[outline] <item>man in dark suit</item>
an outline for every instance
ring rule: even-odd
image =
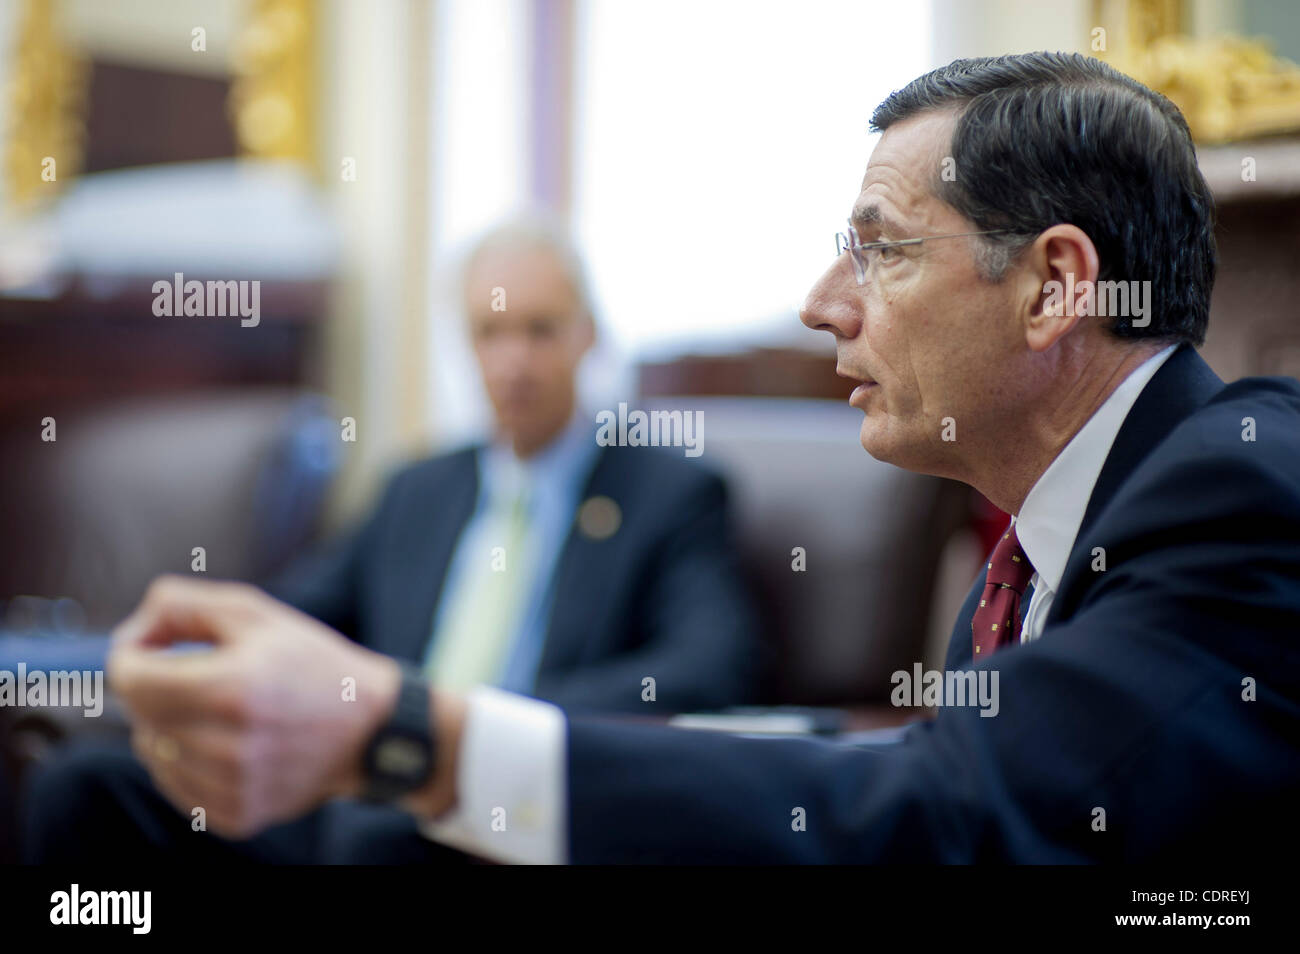
[[[378,505],[360,527],[266,586],[268,592],[372,649],[425,666],[435,684],[459,690],[484,682],[545,699],[569,710],[645,712],[643,679],[654,678],[657,709],[713,708],[752,700],[760,657],[757,628],[731,547],[724,486],[719,476],[685,458],[684,450],[597,445],[595,415],[583,413],[575,390],[579,364],[594,340],[595,327],[581,263],[563,234],[542,220],[523,220],[500,227],[481,239],[465,261],[462,289],[470,339],[494,417],[494,440],[407,466],[390,481]],[[496,499],[513,494],[512,502],[525,495],[523,523],[493,520]]]
[[[441,693],[253,591],[162,580],[119,632],[109,674],[134,714],[137,743],[176,805],[221,803],[220,828],[247,835],[331,796],[358,792],[383,779],[429,837],[504,860],[724,862],[1231,860],[1297,848],[1300,771],[1300,383],[1252,379],[1224,385],[1193,350],[1204,336],[1215,266],[1212,205],[1184,119],[1168,101],[1096,60],[1070,54],[1028,54],[958,62],[919,78],[884,101],[872,121],[884,133],[870,159],[840,256],[806,298],[802,321],[835,336],[841,373],[862,382],[850,401],[865,412],[860,439],[869,453],[904,467],[966,480],[1014,517],[975,583],[953,630],[938,715],[891,746],[852,747],[811,740],[757,740],[565,716],[553,707],[494,689]],[[299,698],[274,720],[259,717],[286,689],[236,679],[260,657],[300,659],[307,682],[354,670],[367,701],[352,710]],[[437,743],[410,773],[386,774],[362,753],[416,724]],[[285,751],[310,725],[330,740],[288,763],[261,757],[232,763],[222,749],[263,733]],[[183,670],[153,647],[196,634],[217,644],[202,670]],[[964,705],[956,685],[991,687],[994,705]],[[497,812],[512,819],[510,834],[493,829]],[[220,709],[233,695],[237,719]],[[204,718],[210,737],[188,726]]]

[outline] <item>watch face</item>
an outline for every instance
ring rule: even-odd
[[[371,801],[390,802],[424,785],[432,777],[436,739],[431,726],[431,710],[428,685],[417,670],[404,668],[402,684],[394,710],[387,723],[377,731],[366,750],[364,761],[367,777],[362,796]]]
[[[413,739],[400,737],[391,737],[382,741],[377,747],[374,753],[374,768],[383,775],[404,778],[422,777],[427,772],[429,756],[428,748],[425,743]]]

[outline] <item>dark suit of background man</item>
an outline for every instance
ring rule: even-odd
[[[1213,860],[1290,857],[1300,837],[1300,383],[1279,378],[1221,382],[1193,350],[1204,337],[1215,267],[1212,202],[1184,119],[1168,101],[1096,60],[1064,53],[957,61],[891,94],[872,117],[883,134],[868,163],[845,250],[807,296],[801,320],[835,336],[841,373],[863,382],[850,400],[865,413],[860,438],[871,455],[907,468],[964,480],[1016,517],[988,558],[954,626],[947,665],[1000,681],[996,716],[983,706],[947,706],[892,746],[849,747],[818,740],[760,740],[566,716],[555,707],[496,689],[431,693],[440,759],[431,779],[401,801],[431,837],[507,860],[754,862]],[[400,679],[393,662],[348,643],[260,594],[175,578],[156,585],[118,639],[108,672],[131,711],[148,766],[186,799],[224,800],[219,828],[246,834],[362,784],[361,747],[390,716]],[[300,692],[274,718],[239,722],[220,715],[223,695],[236,690],[243,714],[267,711],[288,687],[230,679],[279,657],[298,660],[308,681],[349,666],[373,701],[350,711]],[[1150,311],[1099,316],[1088,306],[1086,281],[1151,281]],[[186,721],[203,716],[223,746],[265,736],[283,753],[310,736],[311,752],[231,764]],[[183,668],[151,646],[198,633],[219,643],[202,673]],[[492,830],[497,806],[513,821],[509,833]]]
[[[357,528],[267,586],[270,593],[371,649],[421,665],[436,686],[463,690],[480,683],[511,689],[577,711],[663,712],[721,707],[752,700],[763,658],[756,623],[733,555],[723,482],[677,450],[596,445],[596,418],[578,407],[575,374],[596,333],[581,264],[563,235],[542,220],[524,220],[501,227],[480,241],[467,260],[462,284],[470,336],[496,423],[491,443],[420,461],[392,478],[376,508]],[[116,754],[75,752],[48,767],[46,784],[60,790],[59,801],[96,797],[66,781],[70,774],[93,776],[120,793],[116,809],[129,817],[99,826],[104,837],[83,841],[34,839],[39,856],[97,856],[111,836],[126,850],[144,849],[143,832],[171,832],[153,839],[154,848],[192,849],[187,822],[162,804],[139,769]],[[268,860],[376,862],[422,860],[440,851],[429,842],[393,855],[383,846],[406,835],[420,842],[410,818],[392,809],[335,805],[320,819],[240,847],[243,854]],[[645,677],[655,679],[653,708],[643,697]],[[49,812],[48,798],[29,802],[37,813]]]

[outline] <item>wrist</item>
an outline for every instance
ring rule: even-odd
[[[366,789],[367,776],[365,764],[365,753],[370,741],[392,715],[396,707],[402,679],[401,667],[396,660],[378,653],[368,653],[371,658],[367,672],[358,678],[355,701],[359,718],[354,723],[355,732],[350,737],[343,766],[333,795],[352,798],[360,798]]]
[[[432,731],[436,732],[436,756],[434,772],[428,784],[410,794],[402,800],[402,806],[421,819],[436,819],[452,808],[457,800],[457,782],[459,771],[459,757],[467,709],[464,696],[447,692],[432,692],[431,707]]]

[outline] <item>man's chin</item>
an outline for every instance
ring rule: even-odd
[[[860,431],[860,442],[865,451],[876,460],[911,472],[936,476],[956,477],[953,466],[956,462],[954,457],[944,452],[951,448],[956,448],[954,444],[928,441],[924,437],[894,421],[877,416],[865,418]]]
[[[880,421],[869,415],[865,415],[860,431],[860,442],[865,451],[875,459],[887,463],[894,463],[892,450],[894,450]]]
[[[563,428],[563,423],[530,419],[525,421],[518,419],[502,422],[505,434],[518,451],[531,454],[550,443]]]

